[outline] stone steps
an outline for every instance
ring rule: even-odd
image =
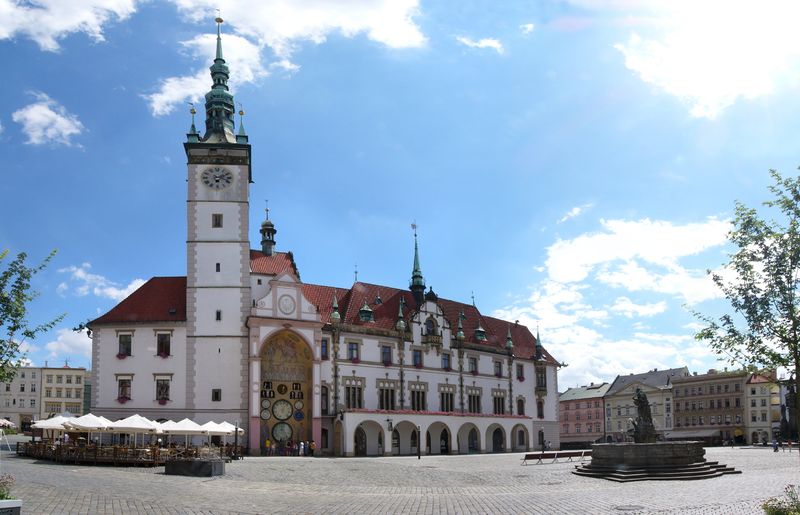
[[[695,480],[719,477],[726,474],[737,474],[742,472],[717,462],[708,462],[704,461],[685,465],[674,465],[652,466],[632,468],[599,466],[589,463],[577,465],[572,472],[577,475],[588,477],[600,478],[618,482],[626,482],[650,480]]]

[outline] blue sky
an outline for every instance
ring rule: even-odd
[[[410,277],[413,247],[410,223],[418,223],[423,274],[440,296],[468,302],[473,294],[481,311],[537,327],[550,352],[569,365],[560,372],[561,388],[611,379],[617,374],[684,365],[701,372],[718,365],[705,347],[692,339],[694,321],[686,307],[714,313],[722,306],[704,272],[725,262],[725,236],[735,199],[755,206],[768,197],[769,168],[795,174],[800,46],[791,23],[800,13],[792,2],[750,3],[576,0],[535,2],[375,0],[289,2],[85,0],[68,4],[0,1],[0,50],[6,70],[0,136],[4,166],[0,174],[0,248],[28,252],[34,262],[58,248],[56,259],[35,281],[41,296],[30,306],[32,322],[67,312],[64,323],[27,345],[31,362],[90,366],[90,340],[69,328],[104,312],[150,276],[185,274],[185,160],[182,147],[190,122],[187,102],[198,99],[211,86],[207,68],[214,51],[214,8],[222,9],[225,54],[236,99],[246,111],[244,123],[253,146],[254,181],[251,191],[251,239],[255,248],[264,199],[268,199],[280,249],[294,251],[304,281],[348,287],[357,263],[360,281],[404,287]]]

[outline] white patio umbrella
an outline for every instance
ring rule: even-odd
[[[180,434],[185,435],[185,445],[188,445],[188,435],[202,435],[207,434],[206,430],[204,429],[198,424],[186,418],[173,424],[175,425],[171,427],[166,431],[171,434]]]
[[[32,424],[32,427],[36,429],[41,429],[44,431],[64,431],[65,429],[63,423],[73,418],[73,416],[58,415],[48,419],[40,420]]]
[[[101,432],[108,431],[111,421],[94,415],[90,413],[79,417],[69,419],[63,423],[65,429],[76,431],[87,432],[89,433],[89,440],[91,442],[92,432]]]
[[[4,419],[0,419],[0,428],[7,428],[16,427],[16,424],[15,424],[9,420]]]
[[[227,435],[233,435],[237,428],[238,427],[226,421],[224,421],[218,424],[218,425],[228,431]],[[239,435],[243,435],[244,433],[244,429],[240,427],[238,429]]]
[[[138,414],[134,414],[124,419],[112,422],[109,427],[109,430],[120,433],[134,434],[134,447],[136,444],[136,440],[137,434],[152,434],[161,432],[161,425]]]

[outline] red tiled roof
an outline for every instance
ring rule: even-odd
[[[771,383],[772,381],[771,379],[763,375],[755,374],[754,374],[748,379],[747,383],[750,384],[767,383]]]
[[[278,275],[288,271],[299,280],[300,276],[295,263],[291,252],[277,252],[271,256],[266,255],[260,251],[250,249],[251,273],[273,275]]]
[[[330,322],[331,306],[334,291],[336,292],[342,323],[354,325],[367,325],[380,329],[394,329],[397,319],[400,298],[405,300],[404,318],[408,324],[415,303],[411,291],[366,283],[356,282],[350,290],[318,285],[304,284],[304,293],[310,302],[317,305],[323,323]],[[475,306],[445,299],[439,298],[438,303],[454,334],[457,327],[459,314],[463,311],[465,318],[462,323],[466,343],[504,350],[508,328],[511,327],[511,333],[514,344],[514,355],[526,359],[534,359],[536,339],[526,326],[482,315]],[[373,311],[374,322],[362,322],[358,314],[365,301]],[[481,342],[475,339],[474,335],[479,323],[486,333],[486,340]],[[550,363],[557,364],[556,360],[543,347],[543,358]],[[375,302],[380,298],[380,303]]]
[[[174,322],[186,320],[186,277],[153,277],[109,311],[100,317],[92,321],[89,325],[119,323],[156,322]]]

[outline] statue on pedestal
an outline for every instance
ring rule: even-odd
[[[656,432],[653,423],[651,411],[648,399],[646,395],[641,389],[637,388],[635,395],[633,397],[634,403],[637,409],[637,416],[635,421],[633,421],[633,435],[635,443],[656,443]]]

